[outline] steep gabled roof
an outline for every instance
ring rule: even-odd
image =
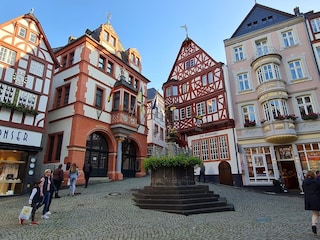
[[[238,37],[245,34],[273,25],[277,24],[281,22],[287,21],[288,19],[296,17],[295,15],[280,11],[263,5],[257,4],[254,5],[254,6],[247,15],[236,30],[231,37],[231,38]]]
[[[2,28],[9,23],[17,22],[21,19],[30,20],[35,23],[35,25],[37,28],[39,32],[39,36],[43,42],[52,60],[54,65],[58,67],[59,63],[57,60],[51,47],[47,37],[46,36],[45,32],[42,27],[39,21],[35,16],[33,13],[33,10],[31,10],[31,12],[20,16],[10,20],[10,21],[5,22],[0,24],[0,28]]]
[[[157,90],[154,88],[151,88],[147,89],[147,94],[148,100],[153,100],[157,94]]]
[[[182,43],[179,51],[175,61],[171,70],[169,76],[167,80],[163,85],[165,85],[168,83],[173,82],[177,82],[180,80],[172,78],[171,78],[175,70],[175,68],[179,61],[180,62],[182,61],[180,60],[186,59],[188,58],[190,54],[194,54],[196,52],[201,52],[205,54],[210,60],[216,64],[218,64],[211,56],[198,45],[191,39],[188,36]],[[187,53],[183,50],[187,47],[193,47],[191,48],[195,49],[193,53],[189,52]]]

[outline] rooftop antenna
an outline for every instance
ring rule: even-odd
[[[186,38],[188,38],[188,31],[186,23],[185,25],[181,26],[180,27],[185,29],[186,33]]]
[[[107,24],[110,24],[111,19],[111,15],[108,11],[107,16]]]

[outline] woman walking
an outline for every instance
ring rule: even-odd
[[[76,187],[76,184],[77,178],[79,174],[79,172],[75,163],[73,163],[70,168],[69,173],[70,186],[69,189],[70,192],[70,196],[74,196],[75,191]]]
[[[313,171],[308,171],[302,185],[304,193],[305,206],[305,210],[312,210],[312,215],[311,219],[312,227],[312,232],[317,235],[317,227],[319,215],[320,207],[320,186],[318,181],[316,181],[315,174]]]

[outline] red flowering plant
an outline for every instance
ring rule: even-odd
[[[306,114],[302,115],[302,119],[305,120],[313,120],[318,119],[319,115],[318,113],[308,113],[310,114]]]
[[[282,115],[278,114],[280,115],[275,116],[274,119],[277,120],[282,120],[286,119],[286,117]]]
[[[290,115],[286,115],[285,118],[288,119],[295,120],[299,117],[294,114],[288,114]]]

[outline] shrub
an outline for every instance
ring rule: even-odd
[[[198,157],[181,155],[176,155],[178,156],[162,156],[158,157],[154,156],[149,157],[144,160],[143,165],[146,170],[154,170],[161,167],[186,167],[190,166],[193,167],[197,165],[201,166],[204,163]]]

